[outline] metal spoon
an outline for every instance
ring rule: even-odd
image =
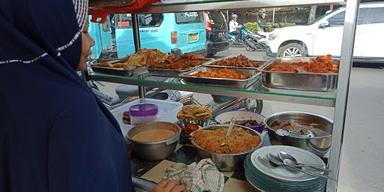
[[[280,159],[276,156],[272,154],[268,154],[267,157],[269,161],[272,165],[279,166],[284,166],[284,165],[281,159]]]
[[[295,167],[293,161],[289,159],[284,159],[283,161],[283,165],[284,165],[290,168],[291,169],[295,169],[293,170],[299,171],[306,174],[316,177],[320,177],[328,179],[335,181],[337,180],[335,179],[330,177],[330,176],[319,174],[314,173],[302,170],[302,169]]]
[[[229,127],[227,131],[226,136],[229,137],[231,135],[233,128],[235,124],[236,119],[233,117],[232,116]]]
[[[335,179],[331,178],[328,176],[320,174],[312,173],[301,169],[293,166],[290,164],[290,160],[285,159],[283,162],[278,156],[272,154],[268,154],[267,156],[269,160],[270,163],[274,165],[280,166],[284,166],[285,167],[289,170],[294,171],[298,171],[314,177],[320,177],[333,180],[336,181]]]
[[[331,172],[331,170],[320,167],[316,164],[310,164],[298,163],[297,159],[291,155],[283,151],[281,151],[278,153],[278,157],[283,161],[286,159],[290,160],[292,162],[289,162],[290,164],[291,165],[298,168],[303,167],[310,167],[317,170],[323,171],[327,173]]]

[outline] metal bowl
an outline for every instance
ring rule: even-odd
[[[240,169],[243,167],[243,163],[246,156],[261,146],[263,142],[263,138],[262,137],[258,132],[246,127],[240,125],[236,125],[236,127],[239,127],[248,130],[255,135],[259,136],[260,140],[259,144],[253,148],[247,151],[239,153],[227,154],[221,153],[217,153],[205,150],[195,143],[194,138],[194,132],[190,135],[192,135],[191,144],[197,148],[199,153],[202,158],[211,158],[214,163],[215,163],[219,170],[224,171],[235,171]],[[212,125],[207,127],[201,128],[204,129],[216,129],[225,128],[229,126],[227,125]]]
[[[149,122],[137,125],[129,130],[127,134],[126,138],[131,144],[134,154],[141,158],[145,160],[149,160],[153,161],[157,160],[161,160],[165,158],[173,153],[178,143],[181,131],[180,127],[173,123],[167,122],[156,121],[154,122]],[[147,130],[151,130],[153,129],[165,129],[174,131],[175,133],[173,136],[165,140],[160,141],[156,142],[143,142],[132,140],[132,137],[141,132]]]
[[[325,117],[315,114],[305,112],[291,111],[286,112],[282,112],[273,114],[265,118],[264,123],[268,131],[271,140],[280,142],[285,145],[293,146],[301,148],[312,152],[321,157],[323,157],[329,150],[331,145],[332,133],[333,122],[329,119]],[[302,137],[294,135],[285,135],[277,134],[271,127],[276,120],[297,120],[309,122],[321,125],[315,128],[318,128],[312,131],[313,137]]]
[[[214,118],[216,122],[217,122],[220,124],[229,124],[230,120],[233,118],[235,118],[237,122],[238,121],[250,120],[254,120],[258,122],[258,125],[246,126],[260,133],[264,130],[264,119],[265,117],[257,113],[256,113],[249,111],[244,111],[238,110],[236,111],[230,111],[221,113]]]

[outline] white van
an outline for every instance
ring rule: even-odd
[[[318,19],[312,24],[301,26],[294,26],[277,29],[270,34],[267,41],[273,53],[280,57],[313,56],[328,54],[335,56],[340,56],[343,29],[345,14],[345,7],[342,7]],[[380,62],[384,62],[384,52],[382,47],[384,46],[384,2],[362,3],[359,10],[356,33],[354,52],[354,59],[359,60]]]

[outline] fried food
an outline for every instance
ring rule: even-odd
[[[260,137],[258,135],[254,134],[250,131],[239,127],[234,127],[230,136],[228,138],[226,135],[228,127],[227,128],[205,129],[199,130],[195,132],[193,138],[195,143],[202,148],[208,151],[218,153],[224,153],[228,154],[235,153],[239,153],[248,151],[257,146],[261,141]]]
[[[150,64],[155,63],[162,63],[166,60],[167,60],[170,55],[165,53],[162,53],[160,50],[156,49],[142,49],[137,52],[122,59],[117,63],[113,63],[113,64],[107,62],[103,62],[95,65],[97,66],[104,67],[119,68],[130,69],[138,67],[147,66]]]
[[[215,62],[210,65],[226,66],[241,67],[252,67],[256,68],[260,67],[260,65],[264,62],[262,61],[253,61],[242,55],[239,55],[239,56],[228,58],[221,60]]]
[[[206,71],[200,71],[191,75],[191,76],[209,78],[218,78],[235,79],[246,79],[247,77],[246,75],[242,73],[235,70],[223,68],[218,68],[216,69],[209,69]]]
[[[212,111],[211,107],[207,106],[193,105],[188,105],[182,107],[181,111],[178,112],[177,117],[180,120],[187,120],[185,119],[191,120],[195,120],[200,121],[207,120],[211,118],[212,118]]]
[[[205,57],[201,55],[193,53],[186,53],[178,57],[171,55],[162,62],[155,62],[149,63],[149,68],[167,69],[179,71],[186,70],[190,69],[198,65],[200,65],[206,61]]]
[[[293,72],[298,73],[302,72],[319,73],[338,73],[339,69],[339,64],[334,62],[331,55],[327,55],[323,56],[320,56],[315,58],[310,61],[294,62],[283,62],[275,64],[274,64],[266,69],[268,71],[289,72]]]
[[[147,66],[152,63],[161,63],[165,61],[169,56],[168,54],[164,53],[157,49],[142,49],[132,55],[128,56],[126,63],[131,65],[138,66]]]

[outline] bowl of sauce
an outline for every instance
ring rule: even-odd
[[[134,155],[142,159],[147,160],[155,161],[156,160],[161,160],[172,154],[176,148],[181,132],[181,128],[177,125],[173,123],[167,122],[157,121],[152,122],[148,122],[139,124],[132,128],[128,131],[126,139],[131,145]]]

